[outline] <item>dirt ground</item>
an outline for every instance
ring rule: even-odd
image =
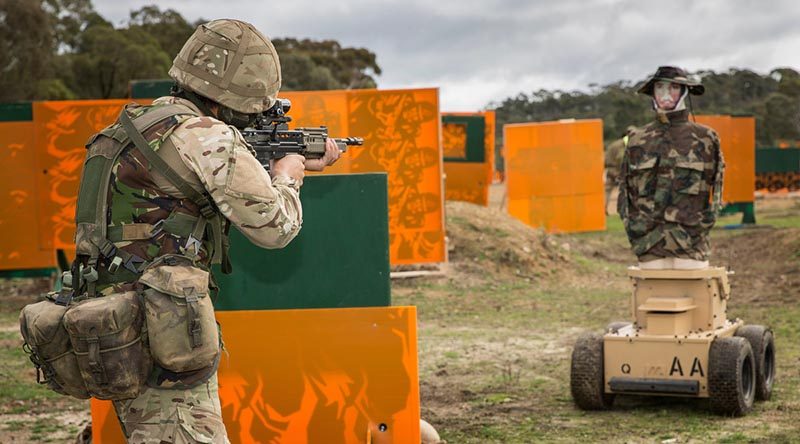
[[[573,406],[569,392],[569,358],[573,342],[583,330],[599,331],[609,322],[627,319],[629,289],[624,269],[634,261],[620,222],[612,214],[605,232],[553,236],[527,227],[502,213],[503,188],[494,187],[489,210],[462,203],[447,203],[447,227],[450,244],[451,276],[394,284],[394,303],[418,304],[420,323],[420,365],[423,414],[450,443],[569,442],[800,442],[800,395],[797,390],[800,380],[797,317],[800,313],[800,198],[794,196],[767,197],[755,202],[759,226],[737,230],[739,216],[722,217],[712,235],[712,262],[736,271],[732,278],[733,297],[728,315],[771,326],[778,340],[778,381],[772,401],[760,404],[745,418],[720,418],[707,412],[707,403],[681,399],[618,397],[616,408],[610,412],[581,412]]]
[[[394,304],[418,306],[420,381],[423,417],[434,425],[449,443],[612,442],[694,443],[796,442],[800,441],[800,276],[800,196],[767,197],[755,202],[759,226],[745,229],[725,229],[736,224],[737,216],[724,217],[712,234],[713,262],[735,271],[729,315],[773,327],[778,349],[778,376],[773,400],[760,404],[745,418],[723,418],[710,414],[702,401],[676,399],[621,397],[611,412],[584,412],[574,408],[569,391],[569,358],[575,338],[585,330],[599,331],[609,322],[627,318],[629,289],[624,269],[633,262],[621,224],[611,215],[605,232],[553,235],[529,227],[503,213],[501,187],[493,187],[490,208],[448,201],[446,211],[450,263],[446,276],[394,280],[392,294]],[[16,318],[19,308],[50,286],[48,280],[0,280],[0,442],[68,442],[88,420],[88,403],[58,397],[35,385],[33,372],[20,349]]]

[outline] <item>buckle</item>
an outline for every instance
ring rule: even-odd
[[[71,272],[69,271],[64,271],[61,277],[62,287],[67,288],[72,288],[73,282],[73,277]]]
[[[100,249],[100,253],[102,256],[106,258],[111,257],[116,253],[116,246],[112,243],[106,240]]]
[[[98,279],[98,273],[95,267],[89,266],[81,269],[81,273],[85,281],[89,283],[96,282]]]
[[[109,273],[114,274],[122,263],[122,258],[116,255],[108,266],[108,269]]]
[[[57,296],[54,301],[55,305],[65,306],[65,307],[69,305],[73,298],[73,291],[66,291],[66,289],[62,289]]]
[[[197,239],[192,235],[190,235],[187,240],[186,244],[181,249],[182,253],[195,257],[199,256],[202,245],[201,241]],[[193,249],[195,251],[189,251]]]
[[[161,219],[153,225],[151,230],[149,234],[150,238],[153,238],[157,236],[163,232],[163,228],[164,222],[167,219]]]
[[[200,207],[199,209],[202,216],[207,219],[211,219],[217,215],[217,213],[212,204],[209,203]]]
[[[138,266],[145,263],[145,260],[135,255],[131,255],[131,257],[124,263],[124,267],[130,271],[137,274],[142,273]]]

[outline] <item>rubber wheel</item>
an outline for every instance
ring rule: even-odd
[[[621,321],[616,321],[618,322],[613,322],[609,324],[606,328],[606,333],[617,333],[620,329],[625,327],[631,324],[631,322]]]
[[[741,416],[745,414],[752,408],[755,395],[756,370],[752,348],[747,340],[741,337],[730,337],[728,338],[717,338],[712,342],[709,353],[708,368],[708,379],[709,401],[712,411],[723,415]]]
[[[776,367],[775,362],[775,346],[772,332],[767,328],[761,325],[745,325],[736,330],[735,336],[745,338],[749,343],[753,351],[754,359],[756,365],[755,400],[769,400],[771,397],[775,374]]]
[[[614,395],[604,393],[604,372],[603,337],[595,333],[584,333],[578,339],[572,352],[570,382],[572,396],[575,403],[582,410],[603,410],[608,409],[613,405]]]

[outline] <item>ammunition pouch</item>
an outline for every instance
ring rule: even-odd
[[[69,306],[64,316],[63,323],[70,340],[86,389],[94,398],[115,400],[135,398],[145,384],[153,363],[146,345],[147,332],[144,323],[144,311],[138,294],[134,291],[128,291],[98,298],[87,299]]]
[[[62,321],[67,310],[66,306],[55,304],[55,294],[50,294],[46,299],[37,303],[26,305],[20,313],[20,330],[24,340],[23,349],[29,356],[37,370],[37,382],[45,384],[51,389],[59,393],[72,396],[81,399],[88,399],[90,395],[84,382],[73,348]]]
[[[179,255],[165,255],[152,263],[143,273],[139,281],[144,302],[151,354],[155,362],[164,369],[178,373],[199,370],[213,365],[220,350],[218,330],[214,315],[213,304],[209,295],[209,272],[195,266],[190,259]]]

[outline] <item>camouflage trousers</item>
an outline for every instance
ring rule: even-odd
[[[137,398],[119,401],[114,401],[114,406],[126,437],[128,444],[151,444],[172,443],[179,444],[200,443],[229,444],[225,428],[221,416],[217,377],[215,373],[207,382],[188,390],[146,388]]]

